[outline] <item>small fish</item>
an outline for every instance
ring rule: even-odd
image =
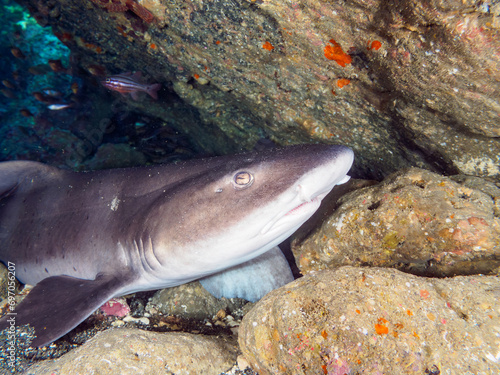
[[[34,116],[30,110],[25,108],[20,110],[20,114],[25,117],[34,117]]]
[[[49,60],[48,63],[51,69],[55,72],[64,72],[64,73],[68,72],[68,69],[64,68],[64,67],[60,59],[56,60]]]
[[[105,76],[106,74],[106,69],[102,66],[94,64],[93,65],[89,65],[87,68],[88,72],[94,76]]]
[[[79,91],[79,84],[77,82],[73,82],[71,85],[71,91],[76,95]]]
[[[12,47],[11,50],[12,55],[17,58],[22,60],[26,59],[26,57],[21,50],[17,47]]]
[[[16,94],[12,91],[6,88],[5,89],[1,89],[0,92],[6,97],[12,99],[16,98]]]
[[[15,89],[16,87],[12,82],[6,79],[4,80],[2,80],[2,84],[6,87],[11,89]]]
[[[42,103],[46,103],[50,102],[50,98],[49,98],[40,92],[33,92],[32,94],[36,100],[42,102]]]
[[[51,71],[50,67],[46,64],[38,64],[40,65],[32,66],[28,69],[29,73],[30,73],[34,75],[42,75],[46,74]]]
[[[44,94],[51,97],[58,98],[62,97],[63,94],[62,93],[58,91],[53,89],[47,88],[48,89],[43,89],[42,92]]]
[[[116,91],[125,96],[129,92],[134,100],[138,100],[138,92],[145,92],[150,95],[153,99],[157,99],[157,91],[161,88],[161,84],[158,83],[154,84],[145,84],[140,82],[142,76],[141,72],[136,72],[133,76],[131,72],[121,74],[106,78],[102,83],[105,87],[111,90]]]
[[[53,104],[48,106],[48,109],[53,110],[61,110],[66,109],[71,107],[73,105],[70,103],[61,103],[57,104]]]

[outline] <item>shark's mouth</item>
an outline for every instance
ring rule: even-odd
[[[272,220],[261,230],[260,234],[265,234],[272,231],[274,233],[288,230],[291,228],[296,228],[308,219],[319,207],[323,196],[317,196],[312,199],[302,203],[287,212],[279,214]]]
[[[320,197],[316,197],[311,200],[303,203],[294,208],[286,213],[284,216],[301,214],[304,210],[308,210],[309,206],[312,204],[316,203],[316,204],[321,202],[321,201]]]

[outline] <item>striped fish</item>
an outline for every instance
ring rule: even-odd
[[[157,91],[161,88],[161,84],[158,83],[154,84],[145,84],[141,82],[142,75],[140,71],[133,74],[131,72],[127,72],[106,78],[102,83],[105,87],[111,90],[116,91],[120,93],[125,96],[125,95],[130,93],[131,97],[135,100],[139,100],[138,93],[141,92],[145,92],[150,95],[153,99],[157,99]]]

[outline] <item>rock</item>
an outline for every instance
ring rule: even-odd
[[[472,374],[500,374],[500,350],[498,336],[500,313],[500,278],[492,276],[462,276],[446,279],[436,279],[413,276],[393,269],[371,268],[348,267],[311,273],[266,295],[244,318],[240,328],[239,343],[245,357],[259,375],[274,374]]]
[[[483,182],[486,193],[474,187],[469,187],[429,171],[413,168],[392,175],[379,184],[352,192],[341,198],[342,204],[318,230],[303,241],[294,241],[292,248],[299,267],[302,273],[345,265],[392,267],[414,274],[428,276],[447,276],[498,272],[500,265],[500,218],[498,214],[498,199],[500,191],[494,184]]]
[[[18,304],[19,297],[17,295],[20,289],[20,284],[16,278],[15,280],[15,265],[11,264],[10,269],[2,263],[0,261],[0,301],[4,300],[0,306],[1,309],[3,306],[3,302],[8,302],[8,296],[15,297]]]
[[[71,51],[75,67],[92,74],[98,66],[104,72],[144,71],[149,81],[162,83],[164,89],[158,101],[148,100],[141,108],[148,116],[166,121],[181,134],[188,135],[204,152],[227,153],[252,148],[260,138],[269,138],[279,145],[309,142],[343,143],[353,148],[356,154],[355,170],[359,177],[379,179],[404,167],[416,166],[450,174],[461,173],[478,176],[500,176],[500,93],[499,84],[500,58],[497,52],[500,48],[498,6],[494,1],[433,1],[427,5],[417,0],[403,0],[398,2],[355,0],[347,3],[318,0],[304,0],[299,4],[274,0],[256,1],[238,0],[210,2],[194,1],[172,0],[168,4],[155,0],[140,2],[142,18],[122,4],[119,10],[109,1],[60,2],[56,17],[48,17],[45,2],[37,0],[18,0],[43,24],[50,26]],[[87,22],[80,22],[83,14]]]
[[[231,368],[236,362],[237,354],[237,346],[232,342],[225,339],[184,333],[160,333],[121,328],[123,329],[111,329],[98,334],[82,346],[55,360],[48,360],[34,365],[24,374],[45,374],[56,373],[61,375],[84,374],[90,373],[103,375],[126,374],[212,374],[216,375]]]
[[[146,159],[144,155],[127,144],[104,144],[99,147],[94,157],[85,163],[83,168],[94,169],[102,169],[124,167],[129,167],[143,165],[146,163]]]
[[[159,290],[150,300],[145,309],[153,314],[159,312],[165,315],[172,315],[179,316],[183,318],[189,318],[201,320],[206,319],[212,319],[221,310],[225,311],[236,317],[242,317],[242,307],[249,302],[238,298],[233,298],[229,299],[225,298],[218,299],[205,290],[198,281],[175,287]]]
[[[2,264],[4,263],[0,263],[0,300],[2,300],[8,296],[8,275],[9,273],[6,267]],[[15,292],[14,289],[13,292]]]
[[[478,190],[488,195],[493,199],[494,207],[494,213],[495,217],[500,217],[500,183],[496,184],[490,181],[486,180],[482,178],[464,175],[455,175],[449,177],[455,181],[472,189]],[[500,2],[499,4],[498,4],[500,9]]]

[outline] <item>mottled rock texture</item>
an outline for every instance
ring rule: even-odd
[[[0,264],[0,300],[2,300],[8,296],[8,284],[9,280],[8,275],[8,271],[6,267],[5,268],[3,264]],[[12,290],[13,293],[17,292],[15,291],[17,290]]]
[[[128,101],[130,106],[158,118],[192,139],[202,152],[225,153],[252,148],[259,139],[268,138],[279,144],[311,142],[342,143],[353,148],[357,157],[354,170],[359,176],[380,178],[403,167],[416,166],[451,174],[459,172],[479,176],[500,176],[500,152],[500,38],[499,5],[494,1],[471,0],[431,1],[404,0],[393,2],[370,0],[285,2],[280,0],[171,0],[112,1],[20,0],[42,24],[52,26],[55,33],[73,52],[73,65],[89,75],[109,74],[135,70],[144,72],[149,82],[163,83],[160,100]]]
[[[105,169],[144,165],[146,162],[144,155],[133,149],[130,145],[124,144],[102,144],[97,150],[93,158],[88,161],[85,166],[89,169],[95,170],[98,169]]]
[[[317,231],[302,241],[295,241],[292,247],[298,266],[304,274],[313,270],[338,267],[344,265],[393,267],[419,275],[443,277],[447,276],[498,272],[500,265],[500,217],[498,211],[500,189],[491,183],[457,176],[456,180],[464,180],[464,185],[451,179],[422,169],[412,168],[391,175],[381,183],[352,192],[342,197],[340,206],[321,226]]]
[[[500,313],[500,279],[492,276],[472,276],[443,279],[422,278],[391,269],[343,267],[336,270],[328,270],[312,273],[268,294],[246,315],[240,328],[239,343],[245,357],[260,375],[275,374],[331,374],[465,374],[486,375],[500,373],[500,357],[498,336]]]
[[[155,314],[159,312],[164,315],[169,315],[180,316],[184,318],[201,320],[206,319],[212,319],[220,310],[224,310],[225,312],[241,316],[241,308],[248,302],[244,300],[236,298],[226,299],[227,298],[218,299],[212,295],[202,287],[197,281],[175,287],[159,290],[150,300],[146,308],[150,313]]]
[[[25,374],[47,374],[56,373],[62,375],[99,374],[103,375],[107,374],[111,375],[120,374],[126,375],[149,374],[208,374],[216,375],[231,368],[236,363],[237,347],[234,343],[211,337],[181,333],[160,333],[129,329],[112,329],[100,333],[83,345],[58,359],[42,362],[31,367]]]

